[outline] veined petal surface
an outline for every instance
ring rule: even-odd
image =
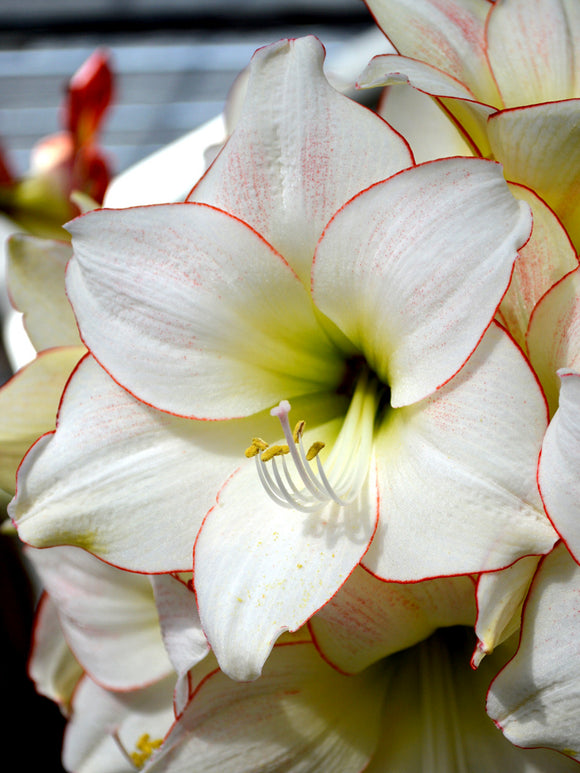
[[[533,221],[533,229],[530,239],[519,251],[508,291],[504,297],[498,311],[498,318],[522,348],[525,350],[525,339],[532,312],[540,299],[551,287],[569,272],[578,267],[578,259],[575,251],[565,230],[553,212],[534,192],[520,185],[509,184],[510,189],[516,198],[524,200],[531,206]]]
[[[387,580],[412,581],[446,575],[467,574],[503,568],[524,555],[546,553],[558,538],[544,513],[536,482],[537,461],[548,418],[544,399],[533,373],[521,352],[504,331],[494,324],[461,372],[437,393],[419,404],[388,412],[376,441],[381,513],[378,530],[363,563],[371,572]]]
[[[568,99],[579,95],[580,84],[576,83],[580,69],[580,14],[576,0],[503,0],[494,4],[488,18],[487,39],[489,60],[505,106],[512,107],[543,102]]]
[[[336,214],[323,234],[315,256],[312,278],[314,303],[339,327],[391,390],[391,403],[395,408],[421,400],[445,383],[461,368],[485,332],[508,285],[519,246],[529,237],[531,222],[529,208],[511,196],[498,165],[478,159],[444,159],[412,168],[361,193]]]
[[[307,281],[314,249],[324,226],[337,209],[359,191],[413,163],[412,155],[405,141],[374,113],[338,93],[330,86],[323,73],[324,47],[315,37],[307,37],[295,40],[285,40],[258,50],[251,61],[247,96],[234,132],[208,172],[190,194],[190,200],[207,202],[234,214],[256,228],[289,262],[299,275]],[[272,88],[276,90],[276,99],[272,99]]]
[[[572,559],[562,542],[544,559],[534,579],[524,612],[523,626],[519,647],[515,656],[492,682],[487,701],[488,713],[512,743],[525,747],[545,746],[556,749],[580,761],[578,719],[580,708],[580,568]]]
[[[189,773],[193,759],[197,773],[269,773],[275,771],[290,773],[312,773],[323,770],[327,773],[359,773],[365,769],[374,751],[381,732],[381,706],[386,684],[380,665],[352,678],[341,675],[322,660],[311,642],[282,644],[275,647],[259,680],[249,683],[234,683],[219,671],[212,672],[199,686],[190,703],[165,740],[162,750],[147,769],[148,773]]]
[[[289,398],[323,389],[340,381],[343,365],[316,320],[308,292],[284,259],[249,226],[227,213],[206,205],[184,203],[119,210],[100,210],[83,216],[67,225],[73,236],[74,257],[67,272],[67,287],[85,343],[113,378],[144,402],[177,415],[199,418],[217,419],[248,415],[277,403],[283,395]]]
[[[504,174],[508,180],[528,186],[538,193],[558,215],[578,250],[580,246],[580,98],[528,106],[501,111],[490,117],[488,124],[488,135],[494,157],[504,165]]]
[[[465,84],[482,101],[498,105],[499,96],[489,68],[485,47],[485,20],[492,5],[486,0],[366,0],[367,5],[379,25],[401,54],[429,62]]]
[[[10,507],[11,517],[16,520],[21,538],[37,547],[62,544],[78,545],[121,567],[137,571],[159,572],[191,569],[191,553],[197,530],[222,483],[238,465],[251,428],[242,426],[239,436],[234,423],[229,423],[224,437],[221,424],[184,420],[157,411],[136,400],[112,380],[92,358],[88,357],[79,365],[66,390],[60,410],[57,431],[42,438],[33,447],[21,465],[16,497]]]
[[[382,658],[413,645],[432,634],[437,628],[458,625],[473,625],[475,618],[475,582],[470,576],[433,579],[416,583],[389,583],[380,580],[358,566],[336,595],[310,620],[309,625],[317,647],[327,661],[344,673],[357,673]]]
[[[191,570],[193,543],[204,516],[215,503],[216,495],[227,479],[240,465],[252,463],[243,456],[251,437],[270,433],[273,421],[268,411],[246,419],[224,422],[199,422],[171,416],[141,403],[116,384],[90,356],[79,365],[67,387],[60,410],[56,432],[40,439],[25,457],[20,468],[16,496],[10,506],[11,517],[16,521],[21,539],[37,547],[65,544],[77,545],[122,568],[137,572],[160,573]],[[309,416],[316,415],[324,422],[336,416],[343,400],[324,394],[308,400]],[[300,411],[300,400],[294,404]]]

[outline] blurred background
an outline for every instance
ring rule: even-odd
[[[367,35],[377,35],[363,0],[142,0],[0,0],[0,142],[16,177],[27,173],[31,148],[40,139],[59,130],[59,109],[68,79],[98,46],[109,49],[116,86],[114,100],[100,140],[115,173],[119,174],[156,151],[220,114],[235,77],[247,64],[255,48],[281,38],[316,33],[327,48],[329,66],[353,80],[373,52],[366,54]],[[15,766],[23,770],[63,771],[59,763],[64,722],[57,707],[37,694],[25,675],[36,594],[23,567],[15,539],[0,535],[0,591],[2,595],[0,633],[2,664],[0,674],[9,726],[4,723],[4,759],[15,754]],[[0,383],[11,376],[11,367],[4,353],[0,350]]]

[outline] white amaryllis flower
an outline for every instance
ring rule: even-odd
[[[381,579],[407,581],[500,569],[523,556],[549,551],[556,537],[543,513],[535,481],[538,452],[546,424],[545,401],[519,348],[491,321],[510,281],[516,250],[530,235],[529,210],[511,197],[498,165],[476,159],[453,159],[414,167],[376,183],[409,162],[408,149],[382,120],[333,91],[323,78],[321,45],[312,38],[269,46],[254,57],[246,105],[234,134],[186,203],[90,213],[70,224],[75,254],[68,271],[68,289],[90,357],[81,362],[64,395],[56,433],[37,442],[22,464],[11,513],[24,540],[35,545],[76,544],[123,568],[144,572],[191,570],[194,543],[194,580],[202,624],[223,671],[238,679],[256,678],[279,633],[298,628],[332,597],[360,562]],[[284,81],[283,100],[271,103],[271,82]]]
[[[451,144],[466,141],[476,154],[497,159],[504,165],[507,179],[530,186],[557,212],[577,247],[580,243],[580,77],[580,9],[576,0],[373,0],[366,0],[371,12],[399,54],[388,54],[374,58],[359,81],[364,86],[406,83],[435,98],[460,128],[464,140],[452,137]]]

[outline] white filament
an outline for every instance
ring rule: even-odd
[[[284,455],[274,456],[266,462],[262,461],[260,453],[255,456],[257,470],[261,483],[272,500],[281,506],[307,513],[315,512],[332,501],[343,507],[356,499],[367,476],[372,450],[374,422],[377,404],[377,392],[374,385],[369,385],[367,379],[363,377],[357,386],[337,440],[329,456],[327,464],[328,475],[318,454],[315,458],[316,470],[307,459],[300,432],[296,443],[288,419],[291,407],[286,399],[270,411],[280,420],[292,461],[291,470]]]

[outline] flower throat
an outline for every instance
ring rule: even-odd
[[[368,368],[363,358],[353,358],[347,365],[347,375],[337,391],[351,395],[350,404],[337,439],[328,456],[325,469],[319,455],[326,443],[317,440],[305,450],[303,438],[306,423],[301,419],[291,428],[289,417],[291,406],[286,399],[270,411],[281,423],[286,443],[272,446],[261,438],[254,438],[244,454],[248,457],[254,457],[259,478],[269,497],[280,506],[307,513],[315,512],[332,503],[341,506],[348,505],[356,499],[366,479],[372,452],[375,422],[389,403],[389,391]]]

